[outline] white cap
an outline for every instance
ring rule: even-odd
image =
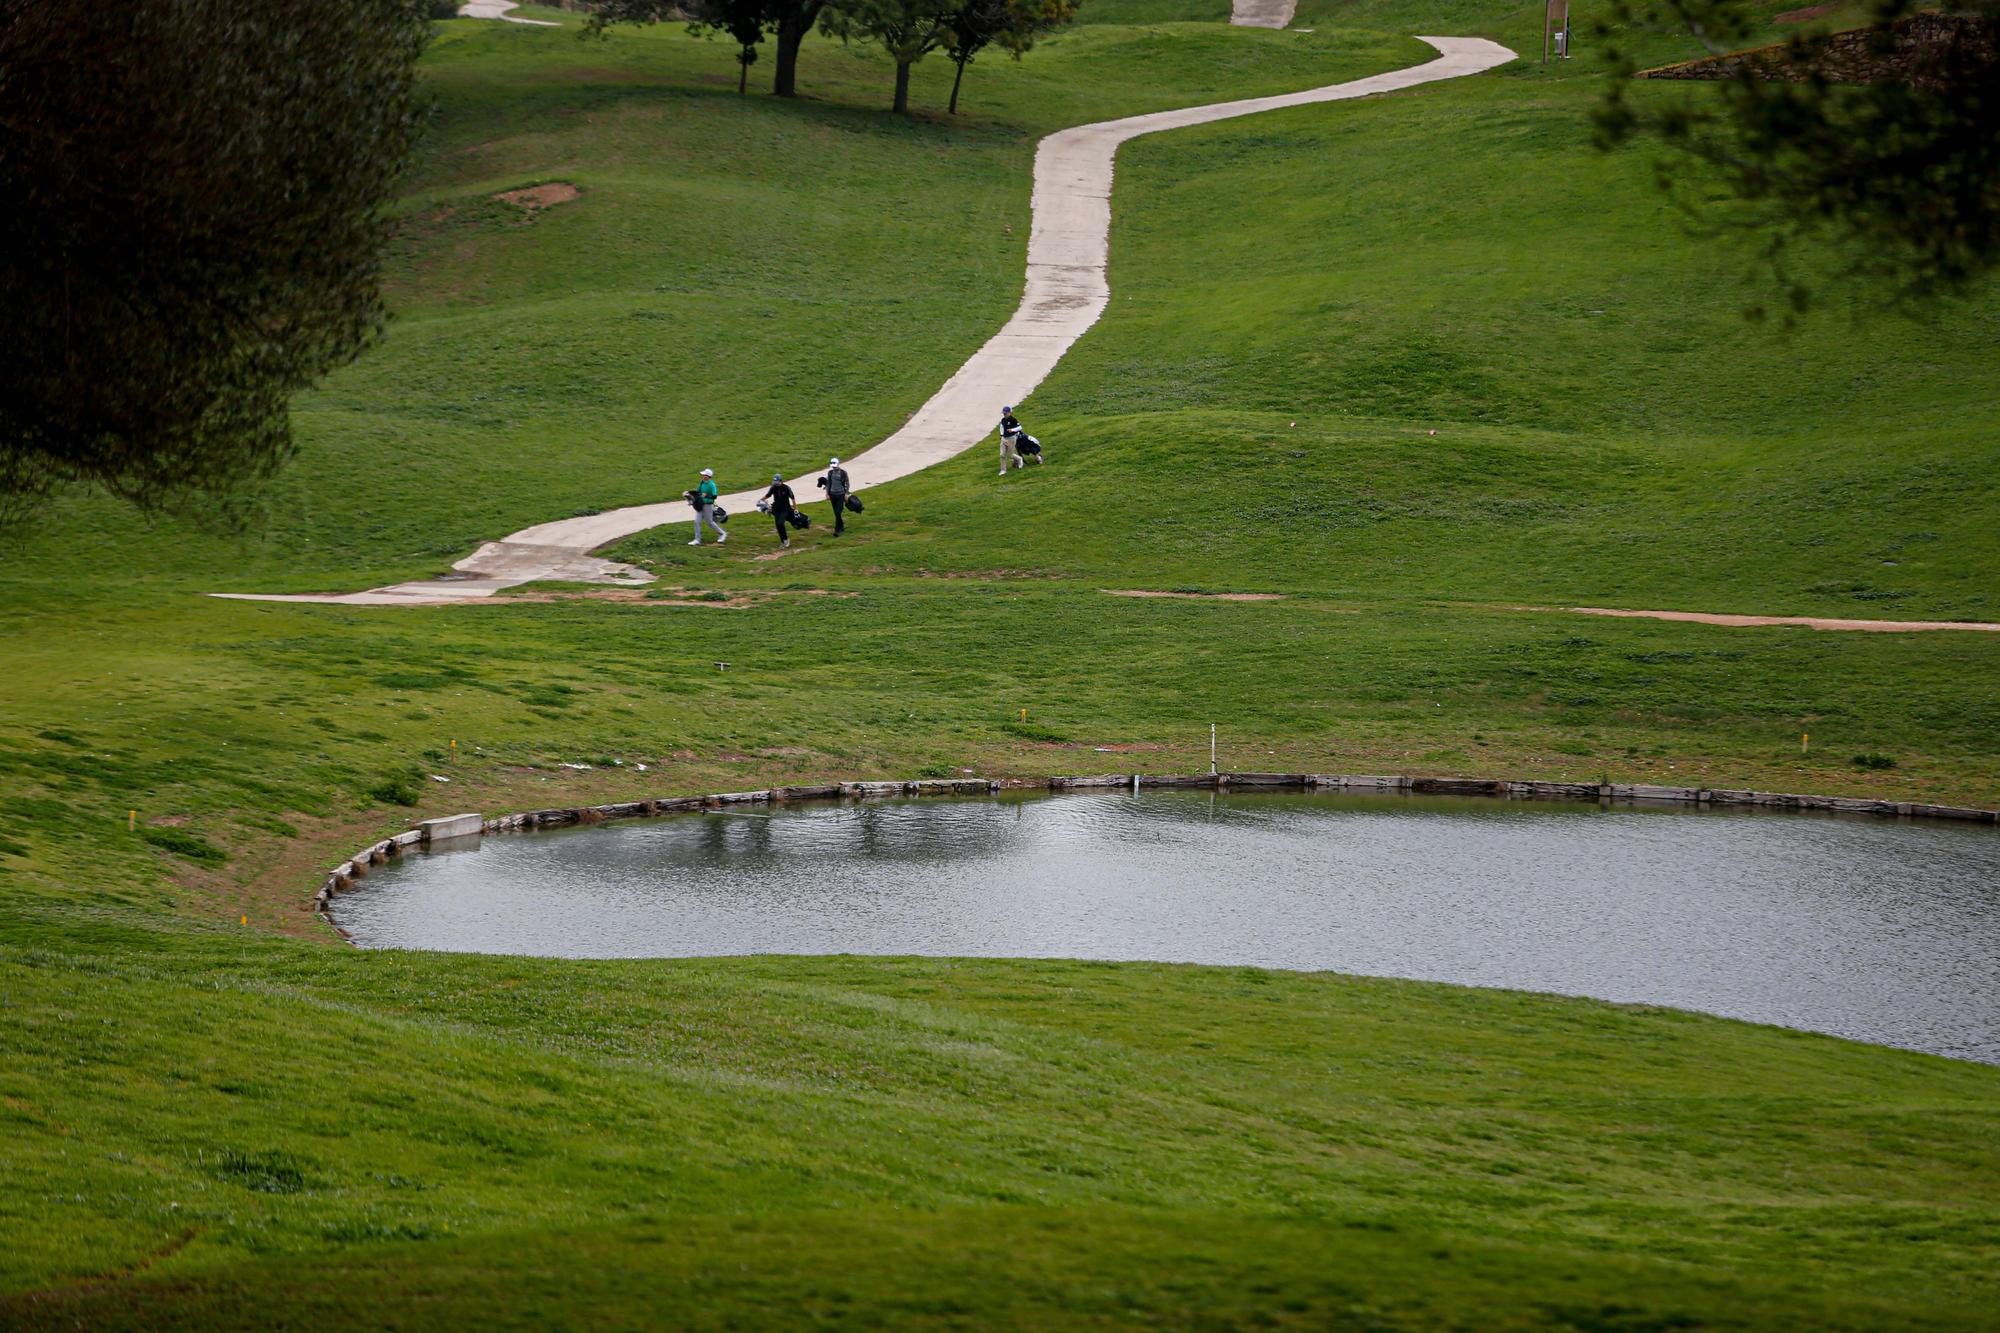
[[[712,478],[714,474],[711,468],[703,468],[699,475],[705,477]]]
[[[840,462],[837,456],[830,459],[830,466],[839,466]]]

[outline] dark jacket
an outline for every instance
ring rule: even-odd
[[[851,488],[848,476],[844,469],[839,467],[830,467],[822,483],[830,496],[845,496]]]
[[[795,510],[795,496],[790,486],[782,482],[776,482],[768,489],[763,498],[770,502],[774,513],[789,514]]]

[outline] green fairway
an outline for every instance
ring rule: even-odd
[[[892,67],[873,49],[809,42],[797,102],[736,93],[732,48],[665,24],[583,42],[566,30],[453,21],[424,60],[437,107],[401,212],[386,342],[298,403],[295,465],[219,520],[139,517],[101,497],[68,495],[7,542],[0,603],[0,1324],[34,1326],[616,1325],[828,1322],[1519,1327],[1982,1326],[2000,1297],[2000,1070],[1668,1011],[1392,981],[1149,965],[801,958],[598,963],[354,952],[306,910],[328,866],[411,819],[847,778],[1202,769],[1215,722],[1226,768],[1653,781],[2000,805],[2000,634],[1869,635],[1582,618],[1575,605],[1867,618],[2000,621],[2000,292],[1898,314],[1805,253],[1822,300],[1792,331],[1742,316],[1770,285],[1740,246],[1693,237],[1653,185],[1649,153],[1590,148],[1588,62],[1546,72],[1529,60],[1462,82],[1148,137],[1120,151],[1107,314],[1021,408],[1050,464],[1000,480],[991,444],[876,491],[844,537],[817,522],[784,557],[755,513],[722,549],[689,550],[679,526],[610,549],[660,576],[642,593],[558,586],[489,606],[383,609],[212,601],[207,591],[347,590],[424,575],[525,524],[676,496],[707,465],[728,489],[856,453],[891,432],[1008,318],[1020,296],[1034,142],[1063,125],[1347,80],[1428,58],[1415,33],[1491,35],[1532,57],[1541,15],[1468,1],[1303,0],[1293,32],[1231,30],[1218,4],[1105,0],[1018,64],[989,51],[968,72],[960,117],[944,115],[949,63],[919,64],[910,119],[887,113]],[[554,181],[580,194],[532,214],[495,193]],[[1281,594],[1258,602],[1132,592]]]
[[[2000,1227],[1994,1070],[1693,1016],[1491,992],[1231,970],[1051,963],[760,960],[587,964],[263,947],[134,933],[113,956],[18,947],[5,968],[15,1054],[7,1073],[9,1288],[123,1269],[160,1250],[166,1271],[52,1299],[16,1297],[0,1313],[113,1319],[136,1302],[193,1323],[224,1316],[247,1327],[306,1301],[356,1317],[382,1301],[414,1327],[498,1316],[526,1325],[573,1299],[626,1319],[660,1301],[717,1323],[818,1304],[941,1319],[991,1308],[1030,1316],[1319,1317],[1376,1313],[1389,1326],[1478,1322],[1493,1306],[1519,1307],[1518,1323],[1583,1322],[1617,1308],[1642,1322],[1769,1323],[1783,1310],[1840,1324],[1974,1321],[1995,1296],[1990,1260]]]

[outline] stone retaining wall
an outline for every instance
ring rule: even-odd
[[[1357,791],[1623,803],[1674,803],[1701,806],[1737,806],[1955,820],[1993,825],[2000,822],[1995,810],[1876,799],[1639,784],[1585,783],[1468,778],[1229,772],[1212,775],[1111,774],[1049,777],[1048,791],[1151,789]],[[557,827],[743,805],[781,804],[793,801],[994,794],[1002,789],[1002,782],[983,778],[850,782],[642,800],[578,807],[560,807],[485,818],[476,813],[433,819],[375,843],[333,868],[313,897],[315,911],[346,939],[347,933],[325,916],[328,903],[380,865],[434,839]]]
[[[1994,28],[1978,18],[1927,12],[1906,17],[1883,32],[1858,29],[1693,60],[1638,72],[1635,77],[1647,79],[1721,81],[1745,75],[1757,80],[1799,82],[1820,78],[1832,83],[1861,84],[1907,81],[1919,87],[1935,86],[1965,64],[1986,65],[1994,59]]]

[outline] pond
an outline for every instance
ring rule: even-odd
[[[1623,808],[1466,798],[1153,792],[780,806],[485,838],[468,852],[412,854],[334,901],[332,915],[364,947],[515,953],[572,958],[664,957],[766,953],[1040,957],[1172,961],[1380,975],[1663,1004],[2000,1064],[2000,837],[1992,828],[1813,815]]]

